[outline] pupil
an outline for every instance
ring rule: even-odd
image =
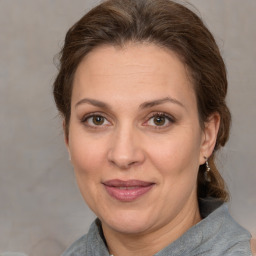
[[[154,119],[154,123],[159,126],[159,125],[163,125],[165,122],[165,117],[157,116],[159,117],[155,117]]]
[[[99,116],[95,116],[93,119],[93,123],[96,125],[100,125],[103,124],[104,120],[103,117]]]

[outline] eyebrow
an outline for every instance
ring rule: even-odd
[[[169,102],[175,104],[176,104],[182,107],[185,107],[181,102],[173,98],[169,97],[166,97],[164,98],[151,101],[143,102],[145,103],[140,104],[139,108],[142,109],[148,108]],[[96,100],[94,99],[84,98],[76,103],[75,107],[79,106],[79,105],[87,103],[97,107],[108,109],[111,109],[110,105],[101,101]]]
[[[87,103],[97,107],[108,109],[112,108],[108,105],[108,104],[101,101],[100,101],[93,99],[85,98],[81,100],[76,103],[75,107],[76,107],[82,104]]]
[[[185,106],[179,101],[173,98],[169,97],[165,97],[165,98],[155,100],[142,103],[140,106],[141,109],[148,108],[158,105],[163,104],[168,102],[179,105],[180,106],[185,108]]]

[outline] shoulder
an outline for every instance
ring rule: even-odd
[[[84,235],[72,244],[61,256],[75,256],[86,255],[87,245],[87,235]]]
[[[93,256],[91,255],[98,256],[105,256],[105,255],[109,256],[109,254],[103,238],[103,234],[101,228],[100,222],[97,218],[91,225],[89,231],[86,235],[84,235],[72,244],[61,256],[82,256],[80,255],[87,256]]]
[[[234,220],[229,213],[227,204],[224,203],[216,209],[209,214],[203,221],[205,225],[204,226],[204,234],[207,238],[207,234],[210,234],[210,243],[203,241],[206,243],[201,247],[208,247],[208,250],[212,252],[212,254],[209,253],[208,255],[217,255],[234,256],[238,255],[251,256],[251,252],[250,245],[251,234]]]

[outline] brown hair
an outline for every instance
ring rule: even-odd
[[[212,35],[198,16],[183,5],[167,0],[108,0],[97,6],[89,12],[70,28],[66,35],[64,46],[60,54],[60,67],[58,75],[54,83],[54,97],[58,109],[63,116],[66,126],[65,134],[68,136],[68,131],[71,107],[72,84],[75,72],[82,58],[93,49],[98,46],[106,44],[121,46],[128,42],[147,42],[156,44],[162,47],[165,47],[175,52],[186,66],[192,78],[197,100],[200,123],[202,127],[212,113],[218,112],[220,116],[220,126],[214,151],[218,150],[220,146],[224,146],[229,136],[229,131],[231,118],[229,110],[226,105],[225,100],[227,89],[227,81],[225,65],[221,56],[217,45]],[[205,165],[199,166],[198,183],[198,197],[205,197],[210,196],[219,198],[225,201],[228,200],[228,193],[225,188],[225,184],[214,163],[214,152],[208,161],[211,168],[211,182],[206,182],[204,177]]]

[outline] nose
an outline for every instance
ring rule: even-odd
[[[112,139],[111,146],[108,152],[108,161],[112,164],[116,166],[121,169],[128,169],[134,166],[135,166],[139,165],[143,163],[145,159],[145,154],[143,150],[143,144],[139,137],[139,136],[132,128],[124,127],[123,128],[119,128],[113,135]]]

